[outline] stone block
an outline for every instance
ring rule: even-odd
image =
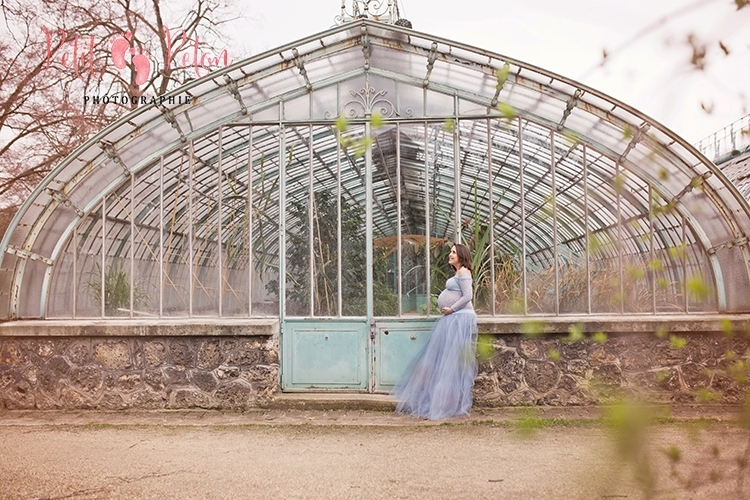
[[[683,365],[680,368],[682,379],[687,388],[691,390],[696,390],[696,389],[708,386],[710,379],[710,374],[705,367],[695,363],[690,362]]]
[[[169,351],[171,355],[171,360],[174,365],[185,367],[191,367],[195,366],[195,355],[188,341],[180,339],[173,339],[168,342]]]
[[[240,367],[222,365],[215,369],[214,372],[217,378],[222,381],[232,379],[238,378],[240,375]]]
[[[73,387],[90,397],[96,396],[101,390],[104,384],[104,380],[102,372],[100,368],[95,366],[85,366],[83,367],[73,367],[70,374],[70,381]]]
[[[545,355],[542,351],[539,342],[532,340],[521,340],[518,349],[518,353],[523,357],[527,359],[535,360],[539,360],[544,359]]]
[[[19,375],[24,379],[30,382],[33,387],[37,382],[37,374],[38,370],[36,366],[31,365],[29,366],[25,366],[21,367],[18,371]]]
[[[167,367],[163,369],[166,385],[188,385],[188,380],[187,373],[184,367]]]
[[[247,343],[244,343],[235,350],[228,354],[226,364],[240,366],[251,366],[262,362],[263,355],[257,347],[253,347]]]
[[[34,391],[30,383],[24,379],[10,386],[5,392],[5,404],[8,409],[31,409],[35,407],[35,402]]]
[[[482,398],[490,398],[494,395],[497,396],[501,393],[496,374],[492,373],[490,374],[482,374],[478,375],[474,382],[473,391],[475,397]]]
[[[166,363],[167,359],[167,349],[163,342],[157,341],[148,341],[143,344],[142,351],[147,365],[151,367],[157,367]]]
[[[247,370],[242,373],[242,378],[249,382],[258,383],[267,386],[273,385],[278,383],[278,366],[256,365]]]
[[[4,370],[0,370],[0,389],[4,389],[14,382],[16,378],[14,372],[9,369]]]
[[[86,340],[79,341],[76,341],[71,344],[66,351],[68,359],[74,364],[79,365],[86,365],[91,361],[90,346],[90,342]]]
[[[52,356],[46,363],[46,367],[53,373],[60,377],[66,376],[70,371],[71,366],[67,359],[62,356]]]
[[[19,342],[11,340],[0,340],[0,364],[15,366],[25,364],[28,360],[28,355],[22,350]]]
[[[93,358],[93,362],[99,365],[106,370],[124,370],[132,367],[130,356],[130,349],[127,341],[105,341],[100,343],[95,343],[93,347],[94,353]]]
[[[165,378],[161,370],[157,369],[148,369],[144,371],[143,380],[148,387],[156,391],[160,391],[164,389],[165,385]]]
[[[513,406],[529,406],[537,404],[537,396],[531,391],[527,389],[523,389],[510,394],[507,398],[508,403]]]
[[[570,359],[567,363],[567,371],[572,374],[580,376],[584,376],[590,368],[589,362],[585,359]]]
[[[205,392],[210,393],[217,387],[218,383],[217,379],[214,377],[213,373],[201,370],[192,370],[190,373],[190,379],[193,385]]]
[[[210,409],[215,407],[209,395],[193,389],[179,389],[174,391],[172,398],[172,403],[169,407],[176,408],[201,408]]]
[[[137,389],[141,386],[142,378],[141,374],[137,373],[132,373],[130,374],[125,374],[120,376],[117,380],[116,386],[118,390],[125,392],[131,392]]]
[[[86,409],[91,407],[90,399],[86,397],[67,385],[63,385],[60,390],[60,395],[59,399],[61,407],[68,409]]]
[[[120,410],[124,409],[128,407],[128,405],[120,394],[112,393],[104,393],[101,398],[94,406],[99,409],[110,410]]]
[[[522,384],[522,375],[525,362],[514,350],[509,349],[496,354],[493,360],[493,364],[497,367],[498,378],[500,389],[507,394],[514,392],[520,388]]]
[[[39,388],[47,394],[50,395],[56,396],[59,377],[56,373],[50,370],[41,370],[38,375],[38,382]]]
[[[56,353],[56,343],[51,340],[42,340],[37,343],[35,353],[40,356],[44,358],[48,358],[52,356]]]
[[[34,392],[35,408],[39,410],[51,410],[59,408],[61,406],[54,399],[47,394],[43,393],[40,389]]]
[[[220,407],[225,408],[242,409],[257,406],[255,400],[255,395],[251,386],[239,380],[221,386],[216,391],[214,395]]]
[[[534,361],[527,361],[524,369],[523,376],[527,386],[539,394],[544,394],[551,390],[556,386],[559,375],[559,370],[552,362]]]
[[[197,357],[197,367],[206,370],[213,370],[222,364],[222,354],[219,339],[215,339],[213,340],[202,341],[198,350]]]
[[[592,370],[592,376],[595,382],[609,388],[622,386],[622,374],[620,369],[617,365],[611,364],[601,364],[603,365],[594,366]]]
[[[589,359],[591,366],[605,365],[610,364],[614,364],[619,362],[618,357],[614,353],[610,352],[603,346],[598,346],[593,349],[590,354]]]
[[[149,409],[161,409],[167,407],[167,401],[166,394],[161,391],[156,391],[152,390],[148,387],[137,391],[130,396],[130,407]]]

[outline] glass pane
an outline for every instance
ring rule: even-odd
[[[249,154],[252,167],[252,207],[251,211],[252,225],[252,281],[251,285],[252,301],[252,316],[265,315],[277,316],[279,312],[279,194],[278,127],[252,127],[252,147]]]
[[[215,151],[210,151],[211,156],[204,158],[200,142],[194,145],[195,159],[192,170],[192,237],[193,247],[192,278],[193,314],[200,316],[219,316],[219,257],[220,247],[218,243],[219,218],[218,179]],[[218,137],[212,137],[212,141],[218,142]]]
[[[160,186],[161,185],[159,162],[152,167],[141,172],[135,178],[135,202],[134,247],[134,281],[138,295],[137,304],[134,304],[134,317],[159,316],[159,282],[161,270],[160,259]]]
[[[106,250],[104,268],[97,262],[97,268],[89,287],[94,299],[101,308],[103,298],[104,316],[130,316],[131,307],[136,308],[149,299],[145,286],[140,282],[131,280],[131,230],[132,206],[130,200],[129,182],[127,186],[107,197],[106,204],[106,227],[105,238]]]
[[[102,207],[100,206],[79,222],[77,231],[76,288],[76,300],[75,313],[76,317],[97,317],[101,315],[100,300],[100,293],[96,290],[101,290],[99,269],[101,269],[102,247]],[[99,284],[94,283],[98,280]]]
[[[247,153],[232,154],[226,151],[233,143],[240,131],[244,132],[241,137],[243,142],[247,140],[245,129],[224,129],[223,143],[226,150],[222,156],[222,201],[221,216],[223,248],[222,261],[222,316],[247,316],[249,306],[249,267],[250,263],[249,238],[247,159]]]
[[[188,316],[190,309],[190,286],[191,282],[190,263],[190,202],[189,158],[187,150],[164,158],[163,229],[163,278],[161,282],[163,316]]]
[[[341,201],[342,275],[342,312],[344,316],[362,316],[366,314],[366,228],[365,211],[366,206],[364,188],[365,158],[364,153],[367,143],[364,139],[364,126],[349,126],[342,140],[348,147],[341,150],[341,173],[342,195]]]
[[[310,168],[306,136],[307,129],[289,129],[285,130],[286,136],[285,163],[286,221],[286,314],[292,316],[311,316],[311,276],[310,247],[311,221],[310,212],[313,202],[310,198]]]

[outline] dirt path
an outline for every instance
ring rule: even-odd
[[[309,412],[296,415],[309,423],[275,421],[270,424],[249,420],[243,423],[241,414],[200,417],[200,424],[154,412],[150,418],[118,422],[112,415],[98,423],[82,423],[80,414],[53,421],[39,417],[4,418],[0,424],[0,499],[260,499],[299,498],[314,499],[413,498],[436,499],[643,499],[633,477],[633,468],[617,456],[610,431],[594,421],[543,427],[528,435],[512,423],[476,419],[434,426],[377,412],[350,415],[346,424],[327,422],[321,413]],[[737,498],[736,460],[743,452],[749,434],[734,424],[715,422],[707,425],[676,423],[654,425],[648,439],[652,469],[658,472],[657,498],[722,499]],[[680,452],[677,472],[686,480],[692,479],[695,488],[688,489],[671,476],[667,451],[674,445]]]

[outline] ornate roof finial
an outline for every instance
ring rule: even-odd
[[[347,11],[347,0],[341,0],[341,11],[340,15],[335,17],[335,24],[339,25],[361,19],[369,19],[400,26],[410,28],[412,27],[411,22],[400,17],[398,7],[397,0],[378,0],[351,0],[351,9]]]

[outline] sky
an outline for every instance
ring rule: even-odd
[[[401,16],[411,21],[415,30],[488,50],[554,72],[605,93],[635,108],[694,143],[716,132],[750,113],[750,6],[738,11],[733,0],[471,0],[457,2],[443,0],[398,0]],[[332,27],[341,8],[340,0],[278,0],[243,3],[246,20],[230,31],[231,43],[246,54],[254,55]],[[688,39],[691,34],[696,45],[706,45],[706,68],[697,71],[691,63],[693,52]],[[609,54],[602,66],[604,50]],[[718,42],[728,49],[728,56]]]

